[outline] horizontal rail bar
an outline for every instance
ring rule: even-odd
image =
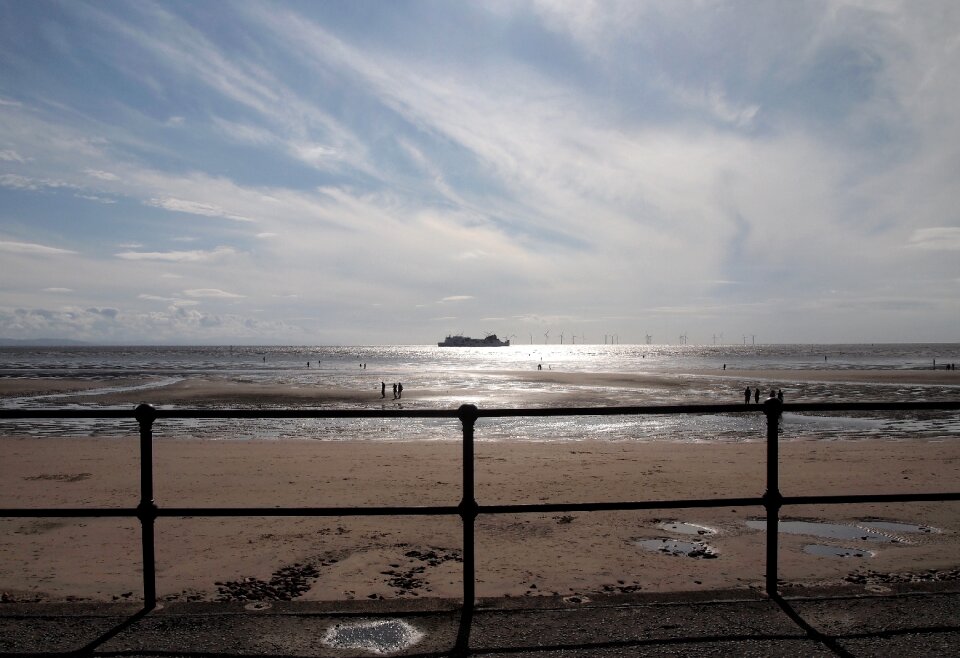
[[[781,406],[783,411],[803,412],[808,411],[895,411],[899,410],[918,411],[960,410],[960,401],[926,401],[924,402],[858,402],[836,403],[785,403]]]
[[[215,517],[259,516],[265,517],[302,516],[330,517],[335,516],[391,516],[460,515],[458,506],[446,506],[384,506],[362,507],[168,507],[156,507],[152,514],[158,517],[185,517],[192,516]],[[0,518],[9,517],[138,517],[137,508],[90,508],[30,508],[0,509]]]
[[[459,515],[458,506],[383,506],[361,507],[286,507],[264,508],[260,507],[242,508],[225,507],[169,508],[159,508],[157,512],[159,517],[204,516],[208,517],[257,516],[275,517],[284,516],[313,516],[320,517],[343,516],[424,516]]]
[[[251,418],[299,419],[320,418],[458,418],[458,410],[434,409],[343,409],[339,410],[275,409],[185,409],[155,409],[156,418],[202,419]],[[730,404],[635,406],[605,407],[507,408],[478,409],[478,416],[486,418],[505,417],[524,417],[707,414],[730,413],[764,413],[763,404]],[[781,410],[798,412],[813,411],[915,411],[960,410],[960,401],[926,401],[920,402],[785,403],[781,405]],[[55,418],[134,418],[134,409],[1,409],[0,419]]]
[[[621,502],[552,503],[479,505],[477,513],[484,514],[537,513],[575,511],[622,511],[656,509],[672,509],[702,507],[750,506],[762,505],[765,500],[761,497],[748,497],[744,498],[716,499],[689,499]]]
[[[0,518],[54,518],[58,517],[67,518],[114,517],[137,517],[137,508],[98,508],[90,507],[88,508],[24,508],[0,509]]]
[[[157,409],[153,412],[156,419],[166,418],[195,419],[222,419],[235,418],[239,419],[260,418],[290,419],[313,418],[383,418],[406,417],[435,418],[457,418],[457,411],[432,409],[414,410],[407,409],[381,410],[372,409],[328,410],[252,409],[179,409]],[[54,409],[2,409],[0,413],[0,419],[19,419],[34,418],[57,419],[84,418],[106,418],[135,419],[135,411],[131,409],[80,409],[76,410]]]
[[[742,413],[765,413],[764,405],[760,404],[740,404],[683,405],[635,406],[592,408],[578,408],[574,407],[525,409],[478,409],[479,417],[510,417],[527,416],[534,417],[559,416],[656,415]],[[884,411],[905,410],[928,411],[941,410],[960,410],[960,402],[946,401],[897,403],[883,402],[781,404],[781,411]]]
[[[458,506],[441,506],[312,507],[160,507],[155,510],[156,517],[180,517],[193,516],[216,517],[254,516],[274,517],[287,516],[451,516],[460,515],[462,511]],[[513,514],[588,511],[628,511],[632,510],[761,506],[766,501],[762,496],[719,499],[679,499],[644,501],[611,501],[607,502],[482,504],[475,509],[478,514]],[[868,494],[801,496],[782,496],[782,505],[887,503],[894,502],[933,502],[960,501],[960,492],[930,492],[903,494]],[[137,517],[137,508],[92,508],[32,508],[0,509],[0,518],[99,517]]]
[[[785,496],[781,499],[784,505],[824,504],[886,503],[891,502],[927,502],[960,501],[960,492],[943,492],[941,493],[887,494],[867,494],[804,496]]]

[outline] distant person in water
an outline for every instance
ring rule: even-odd
[[[381,395],[382,399],[385,398],[385,382],[382,381],[381,384]]]
[[[398,383],[397,386],[397,399],[402,398],[402,395],[403,387],[402,383]]]
[[[759,403],[760,392],[759,387],[757,387],[754,392],[754,399],[756,403]]]
[[[749,404],[750,403],[751,393],[751,389],[747,386],[744,393],[745,397],[745,404]]]

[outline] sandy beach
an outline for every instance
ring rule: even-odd
[[[213,518],[161,518],[157,523],[158,595],[167,600],[254,598],[294,595],[306,600],[459,596],[462,550],[459,517]],[[477,523],[478,596],[580,595],[617,592],[689,590],[763,586],[764,533],[745,522],[765,516],[762,507],[480,516]],[[155,499],[158,506],[265,506],[456,505],[461,499],[460,444],[449,440],[390,442],[283,440],[212,441],[162,438],[155,440]],[[477,442],[476,498],[480,504],[651,500],[759,496],[764,492],[765,446],[759,442],[720,443],[614,442],[587,439],[573,442]],[[956,578],[960,561],[960,503],[907,504],[785,508],[781,518],[837,522],[864,529],[879,521],[925,526],[917,532],[880,530],[891,542],[781,534],[781,579],[796,583],[834,583],[852,577],[883,582],[900,578]],[[134,519],[4,519],[0,519],[0,591],[9,600],[136,599],[141,593],[139,523]],[[0,507],[135,507],[139,501],[139,452],[136,438],[0,437]],[[952,491],[960,480],[960,442],[951,439],[894,441],[879,438],[859,441],[792,440],[781,444],[781,492],[786,495]],[[379,393],[279,388],[204,380],[149,391],[150,401],[175,404],[319,404],[330,401],[380,405]],[[607,387],[650,387],[649,376],[536,373],[523,375],[582,384],[601,378]],[[705,542],[709,556],[676,555],[642,546],[641,541],[665,539]],[[0,387],[5,396],[42,391],[45,383],[20,381]],[[849,557],[819,556],[804,551],[809,544],[851,549]],[[953,372],[910,373],[910,381],[941,383]],[[731,372],[659,378],[658,384],[671,389],[688,377],[726,377]],[[135,403],[148,396],[138,391],[109,395],[111,404]],[[409,399],[430,407],[432,391],[412,391]],[[703,534],[684,535],[674,521],[700,525]],[[76,391],[80,385],[58,380],[45,385]],[[579,403],[586,407],[601,398],[585,394]],[[534,400],[553,405],[553,397],[541,393]],[[768,372],[750,375],[775,379],[784,373]]]

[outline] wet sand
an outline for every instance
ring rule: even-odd
[[[808,384],[814,383],[879,384],[960,387],[960,375],[956,371],[936,370],[695,370],[688,373],[585,373],[554,370],[484,371],[473,374],[503,379],[508,384],[496,390],[494,403],[513,407],[617,405],[645,404],[651,392],[659,404],[664,399],[681,402],[685,390],[705,387],[729,391],[729,403],[740,402],[743,387],[760,385],[764,396],[769,388],[783,388],[788,392],[787,401],[824,402]],[[321,382],[294,385],[245,381],[235,378],[193,377],[164,384],[162,378],[83,379],[59,378],[0,378],[0,398],[69,393],[71,402],[110,405],[135,405],[141,402],[189,407],[202,406],[296,406],[355,405],[366,407],[403,403],[422,407],[434,405],[437,398],[461,398],[465,401],[484,404],[487,393],[465,386],[453,391],[406,386],[401,400],[394,400],[388,383],[386,398],[381,398],[379,380],[371,376],[369,389],[361,389],[332,386]],[[152,388],[81,395],[84,390],[151,384],[163,384]],[[801,399],[791,394],[802,387],[804,393]]]

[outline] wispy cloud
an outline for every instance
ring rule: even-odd
[[[110,172],[92,169],[86,169],[85,172],[88,176],[101,180],[106,181],[115,181],[120,180],[118,176]]]
[[[126,260],[146,260],[176,262],[204,262],[237,255],[237,251],[230,247],[218,247],[212,250],[203,250],[156,252],[143,252],[131,251],[116,253],[115,257]]]
[[[82,194],[78,194],[77,197],[90,201],[103,204],[113,204],[117,202],[116,199],[95,195]]]
[[[191,297],[200,298],[235,299],[239,299],[246,296],[217,289],[212,289],[207,288],[203,289],[195,289],[185,290],[183,293]]]
[[[76,188],[77,186],[71,184],[63,181],[48,179],[40,179],[14,174],[2,174],[0,177],[0,187],[23,190],[41,190],[47,188],[51,189],[64,188]]]
[[[152,198],[145,201],[146,204],[173,212],[183,213],[211,217],[218,217],[240,221],[252,221],[250,218],[232,213],[214,204],[192,201],[169,197],[162,198]]]
[[[53,256],[73,254],[77,253],[76,251],[34,243],[28,243],[0,240],[0,252],[15,254]]]
[[[916,229],[909,239],[908,246],[913,248],[934,251],[960,251],[960,227],[934,227],[932,228]]]

